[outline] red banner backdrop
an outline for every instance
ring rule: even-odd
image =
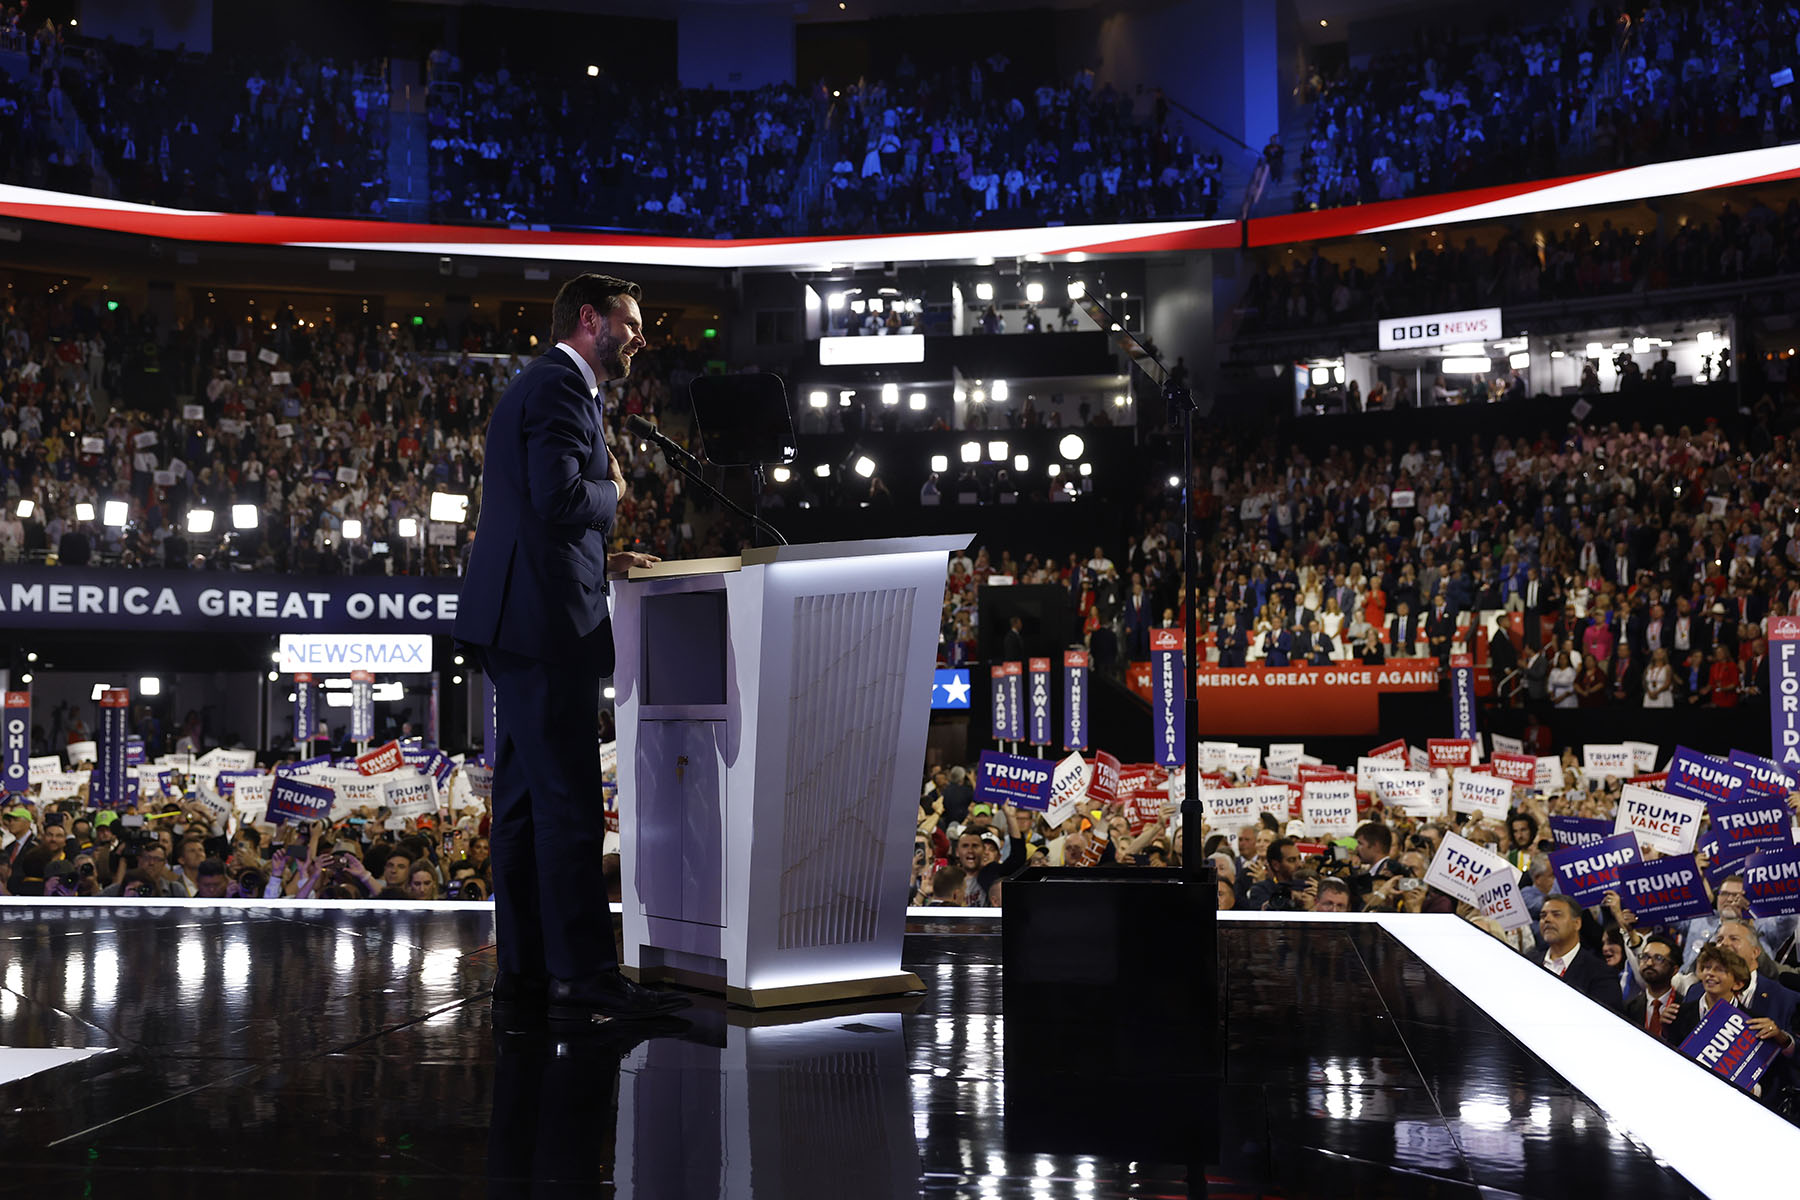
[[[1375,667],[1349,662],[1323,667],[1250,667],[1223,669],[1207,665],[1198,672],[1196,690],[1200,728],[1206,736],[1362,735],[1379,732],[1379,696],[1386,692],[1430,692],[1439,689],[1439,666],[1434,658],[1400,658]],[[1133,663],[1128,676],[1129,686],[1149,704],[1150,700],[1150,665]]]

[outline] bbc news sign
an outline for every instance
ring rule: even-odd
[[[328,672],[333,670],[396,673],[428,673],[432,668],[432,639],[430,634],[379,634],[283,633],[280,638],[280,671],[284,673]]]
[[[1378,348],[1383,350],[1416,347],[1436,347],[1465,342],[1490,342],[1502,338],[1502,314],[1499,308],[1484,309],[1385,319],[1378,324]]]
[[[0,625],[12,629],[91,629],[103,621],[108,629],[154,632],[280,632],[295,631],[353,633],[385,632],[450,633],[458,611],[459,591],[455,581],[436,578],[262,578],[261,586],[221,581],[232,577],[213,572],[158,572],[90,567],[0,567]]]

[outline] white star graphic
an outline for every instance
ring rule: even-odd
[[[970,685],[966,680],[954,678],[950,681],[941,685],[945,690],[948,704],[968,704]]]

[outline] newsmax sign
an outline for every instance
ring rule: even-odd
[[[147,569],[134,570],[80,567],[0,567],[0,629],[151,632],[346,633],[389,632],[449,634],[457,614],[460,584],[457,578],[323,577]]]

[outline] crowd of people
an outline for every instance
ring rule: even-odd
[[[1399,233],[1370,260],[1359,262],[1355,251],[1267,252],[1251,276],[1234,310],[1242,334],[1302,329],[1402,315],[1664,290],[1706,284],[1728,284],[1800,272],[1800,200],[1790,199],[1779,211],[1754,196],[1747,201],[1725,201],[1711,220],[1674,222],[1665,230],[1619,227],[1610,219],[1571,221],[1566,228],[1465,236],[1459,249],[1452,238],[1418,238],[1408,250]]]
[[[1159,93],[1148,97],[1095,85],[1093,71],[1082,69],[1072,79],[1026,78],[1003,52],[953,68],[923,73],[903,57],[892,80],[862,81],[838,94],[829,121],[833,162],[812,222],[827,231],[857,232],[1023,226],[1082,221],[1114,222],[1217,215],[1221,199],[1221,159],[1190,142]]]
[[[1786,447],[1796,416],[1764,397],[1740,437],[1717,427],[1573,426],[1557,434],[1330,449],[1318,457],[1265,440],[1211,436],[1195,487],[1201,586],[1199,618],[1210,664],[1226,669],[1430,657],[1445,665],[1451,652],[1485,653],[1507,699],[1556,706],[1729,706],[1768,703],[1767,617],[1799,613],[1800,480]],[[1075,625],[1069,640],[1085,642],[1100,670],[1148,659],[1151,629],[1182,627],[1187,603],[1178,509],[1146,500],[1130,519],[1131,541],[1067,556],[979,552],[953,559],[943,614],[943,659],[953,666],[978,657],[979,590],[990,575],[1068,588]]]
[[[457,56],[443,50],[433,55],[427,112],[430,126],[431,213],[433,221],[615,226],[694,236],[766,236],[782,233],[798,165],[808,152],[818,112],[812,98],[797,88],[784,85],[731,93],[672,85],[650,94],[622,84],[609,72],[576,81],[529,71],[466,72]]]
[[[282,303],[267,322],[203,311],[165,335],[125,305],[110,310],[100,295],[24,297],[11,288],[0,306],[0,559],[42,561],[329,573],[455,573],[478,516],[485,418],[513,375],[537,352],[529,336],[476,320],[454,327],[347,314],[306,321]],[[646,415],[684,437],[686,405],[670,404],[699,369],[697,355],[669,343],[648,350],[607,411],[631,489],[619,519],[619,537],[663,558],[722,552],[732,529],[713,534],[658,450],[620,433],[627,416]],[[469,497],[467,517],[448,545],[432,544],[427,517],[436,491]],[[154,358],[179,390],[154,407],[130,377],[129,359]],[[236,504],[255,504],[260,515],[254,529],[235,529],[230,518]],[[189,532],[186,514],[197,508],[215,513],[211,532]],[[124,524],[103,523],[108,500],[126,504]],[[361,536],[345,538],[344,521],[361,521]],[[77,505],[93,505],[93,517],[82,520]]]
[[[1800,29],[1800,12],[1789,5],[1751,2],[1738,4],[1652,4],[1635,13],[1597,5],[1582,13],[1571,9],[1554,22],[1459,37],[1454,29],[1419,25],[1413,47],[1382,52],[1327,74],[1313,69],[1301,86],[1312,107],[1311,132],[1298,166],[1292,201],[1297,210],[1333,207],[1786,143],[1800,136],[1800,117],[1794,112],[1789,57]]]
[[[1729,999],[1745,1010],[1760,1038],[1775,1041],[1782,1052],[1756,1091],[1763,1103],[1800,1122],[1800,1077],[1792,1050],[1800,1031],[1799,919],[1791,913],[1754,911],[1747,901],[1744,876],[1710,851],[1705,828],[1693,860],[1703,873],[1717,865],[1721,872],[1705,884],[1712,913],[1671,922],[1641,920],[1619,889],[1586,906],[1563,890],[1550,853],[1569,846],[1553,829],[1552,818],[1613,819],[1622,781],[1588,777],[1572,748],[1563,753],[1561,779],[1550,787],[1514,788],[1514,806],[1500,819],[1449,809],[1432,818],[1387,809],[1379,791],[1358,791],[1359,823],[1352,836],[1315,836],[1302,818],[1266,809],[1254,820],[1206,825],[1201,845],[1216,876],[1219,911],[1453,913],[1486,931],[1653,1036],[1679,1047],[1711,1004]],[[1121,776],[1148,771],[1154,799],[1147,811],[1132,798],[1094,794],[1060,825],[1038,812],[982,794],[974,765],[944,765],[928,770],[921,792],[908,899],[917,906],[1002,907],[1006,880],[1027,866],[1183,866],[1180,813],[1154,768],[1125,767]],[[1511,929],[1425,879],[1448,831],[1466,838],[1516,872],[1529,923]],[[1267,770],[1215,766],[1202,783],[1209,792],[1278,782]],[[1800,820],[1800,788],[1786,802]]]

